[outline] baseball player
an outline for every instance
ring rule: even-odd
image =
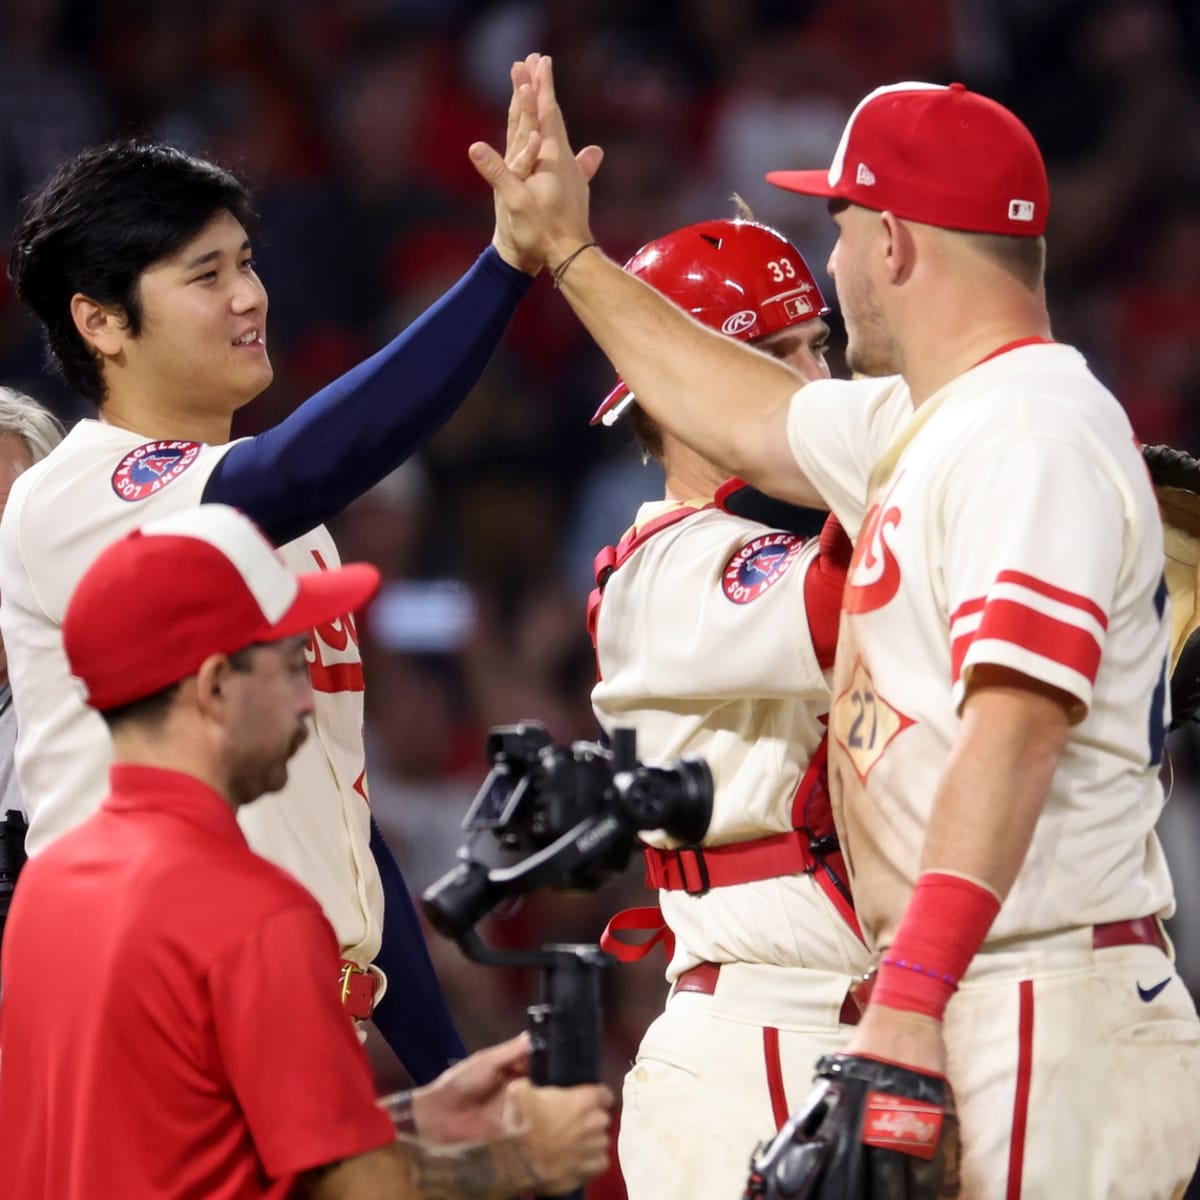
[[[13,757],[17,732],[16,717],[3,645],[0,641],[0,939],[1,943],[13,891],[26,857],[24,844],[27,822],[16,779]],[[62,438],[62,429],[54,416],[34,399],[11,388],[0,387],[0,515],[3,511],[14,480],[35,462],[45,457]]]
[[[602,728],[634,727],[643,759],[671,759],[686,753],[703,754],[714,775],[714,813],[701,847],[685,847],[661,834],[646,836],[647,883],[659,890],[661,911],[633,910],[614,919],[616,930],[665,924],[672,947],[666,976],[673,986],[665,1011],[648,1030],[625,1082],[619,1158],[630,1200],[693,1196],[724,1198],[739,1195],[755,1145],[807,1094],[816,1057],[843,1047],[859,1014],[849,986],[869,965],[834,842],[824,771],[828,688],[849,544],[834,521],[818,541],[762,522],[746,506],[753,493],[649,420],[624,384],[617,385],[592,420],[608,422],[629,409],[642,446],[665,466],[666,499],[643,505],[621,543],[600,553],[589,618],[600,676],[591,698]],[[767,351],[808,379],[826,378],[827,308],[803,258],[781,234],[750,220],[716,220],[690,226],[647,244],[626,265],[626,270],[672,298],[704,324]],[[620,957],[641,957],[615,939],[613,926],[601,943]]]
[[[255,438],[229,443],[232,414],[265,388],[272,378],[266,339],[267,296],[251,260],[252,208],[245,185],[221,168],[166,146],[120,143],[84,152],[59,170],[29,202],[14,241],[10,270],[17,292],[44,323],[52,361],[75,388],[98,405],[98,420],[81,420],[54,454],[19,479],[0,531],[0,593],[20,730],[16,764],[30,819],[28,850],[34,854],[93,811],[102,797],[109,751],[102,724],[71,687],[59,631],[67,598],[86,565],[104,545],[140,523],[205,502],[227,502],[256,519],[295,569],[336,568],[337,551],[321,522],[386,474],[448,418],[476,381],[531,279],[498,228],[494,242],[459,283],[391,344],[305,402],[285,422]],[[318,897],[344,952],[341,975],[330,981],[358,1019],[372,1016],[414,1079],[425,1082],[464,1052],[430,964],[408,891],[369,814],[362,736],[363,678],[354,619],[348,613],[313,629],[307,658],[316,696],[313,738],[302,748],[288,787],[241,817],[253,847],[290,871]],[[376,1009],[386,975],[401,982]]]
[[[817,1101],[787,1133],[801,1155],[765,1194],[829,1195],[876,1172],[884,1154],[916,1164],[940,1153],[954,1126],[942,1076],[952,1085],[961,1124],[963,1196],[1172,1198],[1181,1194],[1200,1154],[1200,1025],[1161,927],[1175,900],[1154,825],[1159,814],[1169,628],[1159,513],[1126,416],[1072,348],[1052,342],[1042,279],[1048,191],[1042,158],[1030,134],[1007,109],[958,85],[899,84],[875,90],[854,110],[829,171],[779,172],[773,182],[828,199],[840,233],[829,263],[847,324],[849,365],[879,382],[795,384],[780,366],[700,327],[590,246],[584,178],[571,166],[547,60],[533,61],[539,158],[523,179],[483,145],[472,149],[522,246],[552,264],[561,290],[658,423],[770,494],[809,504],[823,497],[858,537],[845,595],[830,722],[834,809],[863,931],[880,964],[875,991],[846,1055],[821,1061]],[[898,428],[887,397],[906,394],[915,414]],[[838,1179],[823,1174],[835,1148],[850,1165]]]
[[[252,523],[227,506],[203,505],[147,525],[109,545],[83,575],[68,604],[62,634],[71,671],[113,737],[109,791],[99,810],[32,860],[18,891],[4,955],[0,1095],[5,1194],[23,1200],[230,1200],[255,1197],[507,1197],[532,1188],[559,1195],[602,1169],[607,1161],[607,1088],[532,1090],[525,1079],[529,1046],[523,1036],[472,1057],[429,1086],[376,1106],[369,1068],[349,1020],[327,981],[337,961],[337,944],[314,899],[291,876],[251,852],[234,815],[284,784],[293,752],[306,740],[314,703],[306,650],[309,629],[362,606],[379,586],[379,572],[367,563],[294,574]],[[421,1138],[395,1139],[400,1122]]]

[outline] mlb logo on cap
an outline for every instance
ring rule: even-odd
[[[948,86],[911,82],[880,87],[865,97],[851,114],[829,170],[773,171],[765,177],[776,186],[803,194],[839,199],[877,211],[889,211],[904,219],[967,232],[1037,236],[1044,232],[1049,209],[1048,185],[1042,156],[1029,130],[1005,107],[956,83]]]

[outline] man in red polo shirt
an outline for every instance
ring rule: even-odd
[[[62,632],[70,669],[110,728],[115,750],[110,794],[97,814],[31,861],[16,893],[3,950],[4,995],[0,1007],[0,1142],[5,1148],[5,1186],[22,1200],[314,1197],[510,1196],[531,1189],[551,1195],[569,1191],[607,1166],[607,1093],[604,1088],[534,1089],[523,1077],[527,1052],[522,1038],[476,1055],[412,1096],[411,1117],[422,1137],[397,1140],[393,1121],[374,1100],[371,1077],[351,1021],[327,984],[339,947],[317,903],[294,879],[250,850],[235,819],[236,809],[285,784],[288,761],[304,740],[313,703],[304,650],[307,630],[364,604],[378,587],[378,572],[366,564],[295,576],[253,524],[229,507],[207,505],[147,526],[107,548],[83,577],[67,610]]]

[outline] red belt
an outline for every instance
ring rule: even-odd
[[[690,992],[710,995],[714,993],[721,968],[721,963],[704,962],[690,969],[679,976],[674,985],[676,992]],[[838,1019],[841,1024],[852,1026],[858,1024],[861,1016],[859,1005],[848,991],[842,1004]]]
[[[1169,956],[1170,952],[1168,944],[1160,923],[1155,916],[1127,920],[1095,925],[1093,929],[1093,949],[1100,949],[1126,945],[1143,944],[1156,947]]]
[[[363,1020],[370,1018],[373,1012],[379,979],[374,971],[350,960],[342,959],[340,965],[339,984],[341,1001],[347,1012],[356,1019]]]

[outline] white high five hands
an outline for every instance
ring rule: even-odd
[[[468,152],[478,172],[495,190],[496,225],[493,243],[506,262],[532,274],[544,265],[557,266],[581,246],[592,240],[588,226],[588,185],[599,166],[604,152],[593,144],[573,154],[555,95],[550,57],[534,53],[512,67],[513,94],[509,110],[505,156],[484,142],[473,143]]]

